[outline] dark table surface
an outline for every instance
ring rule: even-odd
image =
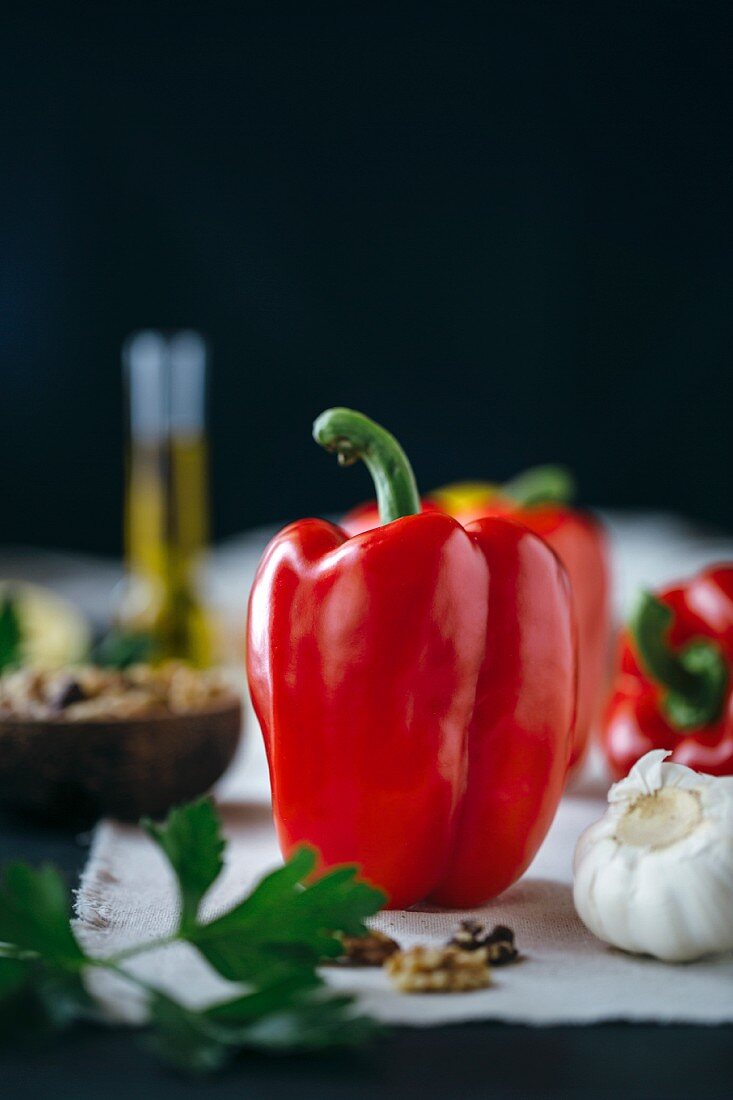
[[[47,1096],[57,1100],[136,1100],[263,1097],[343,1098],[390,1097],[545,1097],[704,1098],[708,1100],[733,1096],[733,1027],[648,1026],[616,1024],[588,1027],[532,1028],[485,1023],[429,1029],[397,1028],[367,1051],[346,1054],[271,1058],[248,1055],[221,1076],[200,1080],[181,1078],[159,1067],[128,1033],[84,1028],[37,1048],[0,1047],[0,1097],[4,1100],[35,1100]],[[0,866],[11,858],[53,861],[75,882],[84,861],[89,838],[0,815]]]

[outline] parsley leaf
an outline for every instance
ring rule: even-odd
[[[14,862],[7,867],[4,878],[0,883],[0,942],[14,945],[18,948],[37,953],[49,962],[69,967],[80,967],[85,957],[74,936],[69,921],[70,908],[68,890],[60,874],[51,865],[45,865],[37,870],[21,862]]]
[[[39,961],[19,963],[15,960],[0,959],[0,1034],[3,1039],[22,1037],[29,1032],[35,1035],[67,1029],[79,1020],[101,1021],[101,1014],[85,987],[80,972],[72,972],[52,965],[48,966]],[[7,964],[11,962],[15,964],[15,973],[11,982],[11,974]]]
[[[29,962],[0,956],[0,1002],[16,994],[26,983],[29,972]]]
[[[166,855],[177,877],[181,902],[180,933],[186,937],[196,927],[199,907],[202,899],[218,876],[223,866],[223,852],[225,844],[218,815],[211,800],[206,798],[172,810],[165,823],[160,826],[146,818],[141,824]]]
[[[160,1058],[176,1068],[199,1073],[221,1068],[227,1064],[243,1049],[273,1052],[313,1051],[326,1048],[359,1046],[372,1037],[377,1030],[371,1018],[353,1013],[353,998],[346,996],[327,996],[317,992],[298,990],[283,983],[276,987],[217,1005],[200,1012],[188,1009],[163,994],[155,994],[150,1006],[152,1029],[146,1043]]]
[[[205,1010],[205,1014],[210,1020],[224,1024],[246,1024],[283,1007],[286,1003],[296,1000],[305,993],[323,985],[322,981],[315,971],[308,974],[294,974],[264,985],[255,991],[216,1004]]]
[[[80,1020],[101,1020],[101,1013],[84,984],[81,972],[72,972],[55,967],[39,967],[32,983],[32,991],[37,1005],[44,1018],[46,1024],[50,1029],[59,1030],[66,1028]]]
[[[104,667],[118,669],[125,669],[132,665],[150,661],[153,655],[153,639],[147,634],[117,629],[113,629],[101,639],[92,654],[92,663]]]
[[[227,1032],[206,1019],[205,1015],[188,1009],[163,993],[156,993],[151,999],[149,1006],[151,1031],[145,1040],[145,1045],[163,1061],[175,1068],[187,1072],[201,1074],[221,1069],[232,1060],[236,1053],[236,1046],[228,1041]]]
[[[10,596],[6,595],[0,598],[0,672],[20,663],[21,657],[22,634],[20,620],[16,602]]]
[[[375,913],[387,900],[383,892],[358,879],[357,866],[341,866],[305,886],[303,881],[316,869],[316,853],[311,849],[301,846],[284,866],[264,878],[251,894],[227,913],[193,932],[191,940],[206,959],[222,976],[230,980],[260,981],[264,978],[284,978],[290,974],[312,970],[323,957],[335,957],[341,953],[342,946],[335,932],[361,936],[366,933],[365,918]]]
[[[91,967],[109,970],[141,987],[148,1000],[147,1041],[162,1059],[180,1069],[199,1073],[221,1068],[242,1050],[301,1051],[361,1043],[375,1032],[372,1020],[355,1013],[352,997],[329,995],[317,970],[324,956],[337,956],[343,948],[335,933],[364,934],[364,919],[380,909],[386,895],[359,879],[353,865],[337,868],[313,880],[318,858],[312,848],[299,848],[284,866],[264,877],[251,894],[219,918],[205,924],[198,915],[202,900],[222,870],[224,842],[219,818],[212,801],[204,799],[172,811],[163,824],[141,823],[167,857],[177,879],[182,906],[178,931],[157,941],[147,941],[102,959],[85,956],[70,925],[68,892],[60,875],[50,865],[35,869],[19,862],[9,865],[0,884],[0,1037],[64,1028],[81,1019],[107,1022],[84,984],[84,972]],[[127,960],[172,940],[191,943],[218,973],[236,984],[236,996],[197,1011],[175,1000],[123,966]]]
[[[58,872],[48,865],[36,869],[17,861],[7,867],[0,889],[0,1025],[7,1034],[33,1030],[62,1029],[82,1018],[90,1018],[96,1014],[95,1005],[83,983],[81,972],[85,957],[73,934],[69,919],[69,899],[67,887]]]
[[[327,1048],[360,1046],[375,1035],[379,1029],[371,1018],[352,1013],[353,998],[345,995],[337,996],[331,995],[318,997],[314,995],[258,1019],[240,1032],[239,1041],[243,1047],[271,1052],[315,1051]]]

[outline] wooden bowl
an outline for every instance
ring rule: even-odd
[[[227,701],[227,705],[194,714],[89,721],[69,721],[0,719],[0,804],[58,821],[90,821],[105,815],[133,821],[144,815],[161,816],[170,808],[206,792],[224,772],[234,756],[240,737],[242,714],[241,703]]]

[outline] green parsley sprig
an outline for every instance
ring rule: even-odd
[[[0,673],[21,663],[22,651],[22,632],[19,612],[17,604],[11,595],[2,595],[0,599]]]
[[[174,934],[134,946],[102,959],[87,955],[73,932],[68,889],[58,872],[48,864],[36,869],[18,861],[8,866],[0,883],[0,1036],[26,1028],[59,1030],[82,1020],[109,1023],[84,982],[90,968],[107,969],[142,989],[147,1003],[146,1042],[163,1060],[180,1069],[204,1073],[223,1067],[242,1050],[301,1051],[363,1043],[374,1031],[373,1021],[355,1012],[353,998],[328,994],[317,969],[322,960],[342,953],[339,934],[365,935],[365,920],[385,903],[384,893],[358,878],[355,866],[342,866],[314,879],[316,853],[308,847],[299,848],[285,865],[263,878],[253,891],[224,914],[208,922],[201,918],[201,903],[222,870],[225,844],[217,811],[209,798],[172,810],[164,824],[141,823],[169,861],[177,879],[181,912]],[[127,961],[171,942],[188,943],[225,979],[233,984],[233,997],[202,1009],[191,1009],[127,970]]]

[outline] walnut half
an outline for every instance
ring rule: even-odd
[[[486,931],[485,926],[475,920],[464,920],[460,924],[449,941],[449,945],[456,946],[466,951],[486,950],[491,965],[500,966],[515,961],[518,957],[513,930],[504,925],[496,925],[490,933]]]
[[[340,957],[327,960],[332,965],[372,967],[380,967],[390,956],[399,951],[399,944],[389,936],[373,929],[366,936],[351,936],[344,934],[339,935],[343,948],[343,953]]]
[[[393,984],[401,991],[406,993],[449,992],[461,992],[487,987],[490,983],[490,976],[487,953],[484,949],[467,951],[455,946],[418,946],[391,955],[384,964],[384,968]]]

